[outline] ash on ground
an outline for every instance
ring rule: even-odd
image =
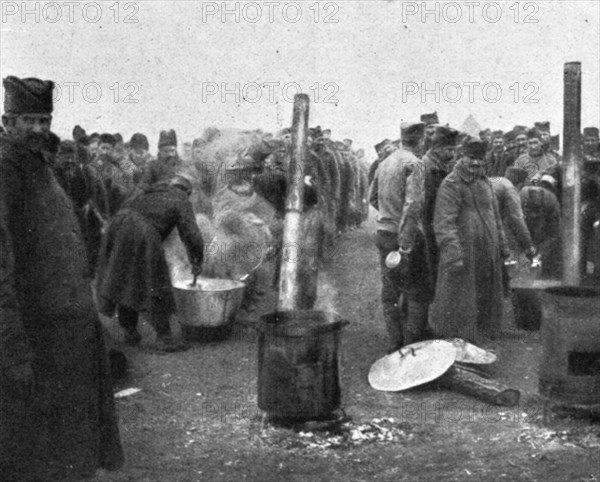
[[[317,450],[340,449],[350,448],[366,444],[381,444],[396,443],[411,440],[410,425],[396,422],[394,418],[376,418],[369,422],[359,424],[351,421],[342,422],[324,430],[310,430],[296,427],[292,428],[287,428],[271,425],[263,426],[259,436],[266,444],[288,449],[300,449]]]

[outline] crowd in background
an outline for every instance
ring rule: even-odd
[[[459,337],[478,343],[498,336],[502,328],[503,299],[510,292],[517,326],[529,328],[539,327],[540,302],[533,290],[509,288],[510,274],[519,273],[526,259],[533,266],[541,266],[541,272],[536,277],[560,279],[561,273],[560,218],[563,161],[558,152],[558,136],[551,136],[550,122],[537,122],[531,127],[517,125],[509,132],[482,130],[478,138],[439,123],[437,113],[421,115],[421,122],[402,125],[402,137],[398,141],[384,140],[375,146],[378,158],[372,163],[369,174],[371,204],[378,210],[377,241],[381,261],[383,314],[390,340],[389,352],[428,337]],[[600,143],[597,127],[585,127],[581,137],[581,179],[583,275],[586,283],[600,283]],[[396,255],[400,262],[390,266],[390,254]]]

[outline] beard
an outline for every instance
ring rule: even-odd
[[[33,152],[37,153],[56,154],[61,140],[53,133],[49,131],[41,133],[31,132],[26,133],[22,140],[24,145]]]
[[[163,162],[167,164],[175,164],[179,161],[179,157],[178,154],[162,154],[159,152],[157,156],[157,160],[161,162]]]

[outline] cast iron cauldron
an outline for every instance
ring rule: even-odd
[[[341,398],[338,351],[341,329],[349,323],[333,313],[308,310],[276,312],[262,316],[259,324],[258,365],[258,406],[272,418],[312,420],[328,418],[340,406]]]

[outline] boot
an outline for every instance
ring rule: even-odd
[[[120,325],[124,331],[124,340],[126,345],[131,346],[138,346],[140,343],[142,338],[137,329],[138,319],[139,316],[137,312],[126,307],[120,306],[118,308],[118,320]]]
[[[421,341],[426,338],[428,319],[428,303],[409,299],[408,302],[408,316],[404,328],[404,340],[407,345]]]

